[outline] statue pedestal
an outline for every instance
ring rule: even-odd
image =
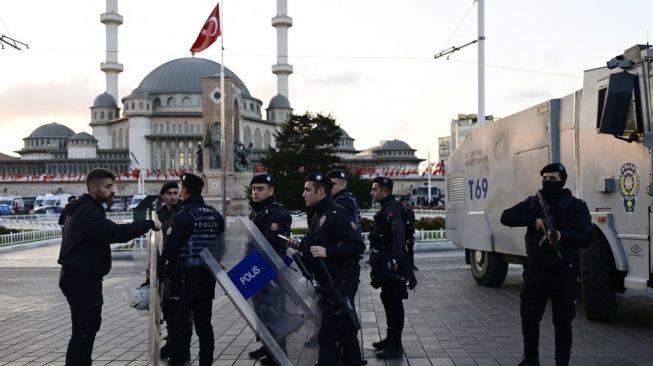
[[[246,215],[250,212],[246,191],[252,178],[252,172],[238,172],[234,173],[227,173],[226,184],[227,216],[239,216]],[[206,203],[214,207],[222,212],[222,183],[223,175],[220,170],[210,170],[202,174],[202,177],[205,181],[205,188],[203,194]]]

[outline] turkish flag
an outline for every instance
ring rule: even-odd
[[[219,2],[211,13],[206,21],[203,26],[196,40],[192,46],[190,50],[193,54],[200,52],[206,49],[214,43],[221,34],[220,22],[219,9]]]

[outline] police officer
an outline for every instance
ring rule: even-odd
[[[160,198],[163,203],[160,208],[156,211],[157,217],[162,223],[162,228],[163,244],[164,246],[167,238],[167,229],[171,226],[174,215],[180,206],[179,193],[179,186],[177,182],[170,181],[163,184],[160,190]],[[163,291],[161,305],[162,316],[166,323],[168,335],[172,330],[168,327],[169,321],[169,305],[170,279],[165,276],[163,261],[159,261],[159,270],[158,275],[162,279],[163,287]],[[160,354],[161,358],[166,359],[170,357],[170,348],[168,342],[161,347]],[[149,265],[147,271],[148,277],[144,285],[149,285]]]
[[[333,184],[332,195],[334,202],[346,208],[355,218],[356,225],[360,228],[361,220],[361,216],[358,201],[351,191],[348,190],[346,173],[340,169],[332,169],[326,174],[331,180]]]
[[[203,366],[211,365],[213,360],[214,338],[211,322],[212,308],[216,280],[204,266],[199,254],[205,248],[216,250],[218,243],[218,237],[224,230],[224,220],[217,210],[205,204],[201,194],[204,184],[203,180],[198,176],[186,173],[182,177],[182,205],[174,216],[172,226],[167,229],[167,238],[162,255],[166,263],[166,274],[171,280],[169,312],[170,312],[169,326],[172,330],[168,336],[168,344],[170,344],[170,366],[183,365],[190,355],[189,323],[191,316],[199,339],[199,363]]]
[[[418,271],[418,267],[415,266],[414,261],[414,245],[415,223],[415,214],[413,210],[410,206],[410,201],[406,197],[402,196],[399,201],[402,207],[402,215],[404,224],[405,238],[406,251],[410,260],[412,267],[414,271]]]
[[[279,234],[290,238],[290,230],[292,218],[289,212],[274,196],[276,181],[270,174],[262,173],[254,176],[250,182],[251,194],[250,204],[252,211],[249,216],[250,219],[262,233],[275,251],[282,257],[287,253],[284,241],[279,236]],[[278,292],[272,293],[266,287],[253,296],[253,301],[258,315],[263,318],[278,316],[280,311],[279,300],[282,296]],[[264,346],[248,353],[251,358],[261,358],[261,364],[274,363]],[[265,323],[267,319],[262,319]]]
[[[501,217],[501,224],[512,227],[527,227],[525,237],[527,256],[524,266],[520,311],[524,344],[524,357],[520,365],[525,366],[539,365],[539,326],[547,300],[551,299],[553,310],[553,321],[555,328],[555,359],[558,366],[569,364],[572,341],[572,321],[575,316],[575,298],[577,285],[579,248],[588,244],[591,239],[592,229],[591,219],[586,203],[572,196],[571,191],[563,188],[567,177],[566,168],[560,162],[545,166],[540,172],[542,179],[542,196],[554,219],[555,232],[545,225],[543,208],[536,196],[532,196],[504,211]],[[556,236],[559,240],[559,247],[554,249],[550,240]]]
[[[403,357],[402,335],[404,324],[404,313],[403,300],[408,298],[407,279],[411,282],[411,289],[416,284],[410,263],[405,252],[405,235],[402,214],[402,207],[392,194],[393,182],[390,178],[380,176],[373,179],[371,194],[373,201],[380,203],[381,207],[374,217],[374,226],[369,237],[372,253],[370,262],[372,267],[371,275],[372,279],[372,286],[376,288],[381,287],[381,292],[380,296],[386,313],[387,329],[386,337],[378,342],[372,343],[373,347],[381,351],[376,354],[377,358],[384,359],[399,358]]]
[[[300,245],[309,268],[314,274],[319,285],[324,288],[329,288],[327,276],[322,270],[325,263],[329,274],[343,296],[348,298],[355,316],[354,298],[358,288],[360,271],[359,256],[366,250],[353,216],[340,205],[335,204],[331,196],[332,183],[325,173],[311,173],[305,179],[303,197],[312,219],[309,223],[309,232]],[[323,312],[318,337],[319,350],[318,365],[323,366],[337,365],[339,347],[342,351],[342,361],[345,366],[363,364],[361,352],[357,336],[357,330],[344,312],[338,307],[332,294],[328,291],[323,294],[318,304]]]

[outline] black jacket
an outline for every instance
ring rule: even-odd
[[[253,212],[249,215],[250,219],[262,233],[275,251],[281,255],[285,254],[286,250],[284,241],[278,235],[280,234],[290,238],[290,230],[292,222],[292,217],[286,208],[278,202],[273,195],[260,202],[249,202]]]
[[[575,262],[579,256],[579,248],[587,245],[591,242],[592,228],[591,217],[587,206],[585,202],[572,196],[571,191],[565,188],[563,196],[554,203],[548,202],[553,215],[556,228],[561,234],[560,245],[564,259],[569,262]],[[525,200],[506,210],[502,213],[501,224],[512,227],[527,227],[525,239],[528,258],[535,260],[554,262],[557,260],[557,254],[545,238],[542,246],[540,242],[544,235],[544,231],[535,231],[535,222],[537,218],[543,218],[544,214],[535,196],[530,196]]]
[[[360,229],[361,220],[361,216],[359,207],[358,202],[355,196],[349,190],[345,188],[333,196],[334,202],[344,207],[354,216],[356,224]]]
[[[106,218],[105,211],[101,204],[93,199],[90,195],[84,194],[77,200],[65,206],[69,212],[65,219],[58,263],[64,267],[97,273],[102,276],[106,275],[111,269],[111,261],[110,244],[126,242],[141,235],[154,228],[153,220],[142,220],[127,224],[118,224]]]
[[[181,201],[178,204],[170,208],[165,204],[161,206],[158,210],[156,210],[158,220],[162,223],[162,230],[161,228],[163,239],[163,243],[165,243],[167,236],[167,232],[168,228],[172,225],[172,221],[176,212],[177,212],[181,205]]]
[[[379,202],[382,208],[374,215],[374,226],[370,238],[370,243],[374,249],[388,252],[394,260],[398,260],[404,253],[405,236],[404,221],[403,223],[402,212],[403,210],[401,204],[396,200],[394,195],[390,195]]]
[[[187,243],[193,232],[193,218],[189,211],[201,206],[205,206],[204,199],[200,196],[193,196],[182,202],[181,206],[174,215],[172,224],[167,231],[167,238],[163,249],[162,258],[172,263],[177,263],[181,247]],[[216,212],[216,218],[218,235],[225,231],[224,220],[220,213]]]
[[[350,281],[358,283],[360,274],[359,257],[365,250],[365,245],[362,240],[354,218],[345,208],[335,203],[331,197],[326,197],[321,201],[308,209],[314,219],[310,222],[309,232],[302,242],[302,249],[305,260],[318,281],[322,285],[326,285],[325,277],[321,272],[318,261],[312,259],[309,249],[314,245],[326,247],[326,255],[324,259],[332,279],[337,282]]]

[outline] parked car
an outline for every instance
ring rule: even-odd
[[[16,196],[3,196],[5,197],[0,197],[0,205],[5,205],[9,206],[13,214],[21,214],[25,213],[25,206],[22,197]]]
[[[34,208],[31,213],[35,213],[35,210],[40,207],[59,207],[63,209],[68,203],[68,198],[75,195],[68,193],[62,193],[58,194],[52,194],[40,195],[35,199],[34,204]]]
[[[41,206],[32,210],[33,214],[47,214],[51,215],[55,214],[59,214],[63,211],[63,207],[57,206]]]
[[[10,205],[4,203],[0,203],[0,215],[11,215],[13,214],[13,210],[12,210]]]
[[[112,203],[111,207],[110,205],[109,211],[114,212],[121,212],[126,211],[126,205],[122,202],[119,201]]]

